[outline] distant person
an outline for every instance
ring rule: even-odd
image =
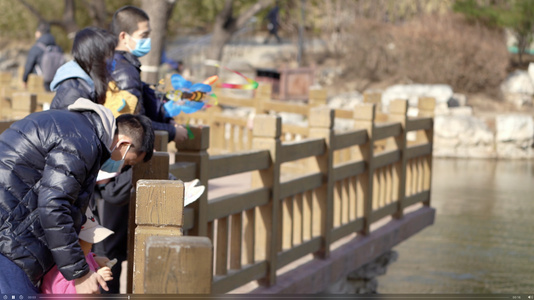
[[[98,104],[104,104],[108,87],[108,83],[111,78],[107,65],[108,61],[112,59],[117,42],[115,37],[109,32],[103,29],[92,27],[87,27],[77,33],[74,39],[72,51],[73,60],[68,62],[59,68],[50,86],[52,91],[56,92],[51,104],[51,109],[66,109],[70,105],[80,98],[88,99]]]
[[[178,63],[178,65],[177,72],[183,77],[187,80],[192,80],[193,75],[190,69],[186,67],[183,61],[179,60]]]
[[[278,34],[278,31],[280,26],[279,19],[279,3],[277,0],[276,3],[274,7],[269,11],[266,18],[268,21],[268,25],[269,34],[266,38],[263,44],[267,44],[269,41],[271,36],[274,35],[280,45],[281,39]]]
[[[79,243],[80,231],[86,220],[85,214],[94,190],[99,169],[112,173],[123,165],[134,165],[142,161],[148,161],[152,157],[154,145],[154,132],[147,117],[132,115],[123,115],[116,119],[110,110],[89,100],[80,98],[66,110],[50,110],[34,113],[14,123],[0,135],[0,294],[30,295],[38,293],[38,284],[46,273],[55,265],[66,279],[74,282],[77,293],[100,293],[99,285],[106,291],[107,285],[103,278],[90,269]]]
[[[91,211],[88,209],[86,213],[86,221],[80,230],[79,239],[79,243],[90,269],[100,275],[106,282],[113,279],[111,270],[108,264],[113,263],[108,257],[97,257],[91,250],[92,245],[103,240],[114,232],[98,224]],[[74,282],[67,280],[55,265],[44,277],[40,287],[41,293],[46,294],[77,294]]]
[[[27,88],[28,77],[30,73],[34,73],[43,76],[45,91],[51,91],[49,86],[58,67],[64,63],[63,51],[60,47],[56,45],[55,38],[50,32],[50,26],[48,23],[40,22],[35,33],[36,43],[30,48],[25,65],[22,81],[25,89]],[[43,57],[49,50],[51,54],[43,59]],[[46,59],[46,65],[43,63]]]
[[[177,73],[179,68],[179,62],[176,61],[167,56],[166,51],[163,51],[161,55],[161,61],[158,74],[159,79],[164,79],[168,73]]]

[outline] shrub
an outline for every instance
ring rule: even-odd
[[[393,78],[402,78],[411,82],[431,84],[450,84],[455,91],[470,93],[484,92],[490,94],[497,93],[500,83],[505,79],[509,56],[506,46],[504,32],[468,22],[461,15],[446,14],[444,15],[424,15],[401,24],[386,23],[362,18],[356,20],[351,29],[343,27],[337,40],[343,40],[343,47],[338,47],[335,54],[344,68],[344,77],[365,78],[374,81],[384,81]]]

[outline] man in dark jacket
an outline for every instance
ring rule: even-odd
[[[120,90],[127,91],[138,99],[137,112],[151,118],[154,130],[163,130],[168,132],[169,141],[174,141],[178,144],[187,139],[187,130],[182,126],[176,124],[172,118],[165,118],[163,104],[156,96],[153,90],[140,79],[141,64],[138,58],[147,54],[150,50],[150,28],[148,15],[141,9],[131,6],[125,6],[116,11],[112,19],[111,30],[118,40],[112,65],[112,78]],[[115,279],[108,281],[109,293],[120,293],[120,282],[121,262],[127,259],[127,225],[120,220],[127,220],[129,216],[129,208],[130,192],[132,187],[130,170],[124,170],[121,174],[106,184],[97,186],[95,197],[97,206],[96,213],[102,226],[112,230],[116,233],[101,242],[94,245],[92,250],[98,255],[102,255],[110,258],[117,258],[118,263],[113,266],[112,271]]]
[[[268,26],[269,34],[264,41],[264,44],[267,44],[269,42],[271,35],[274,35],[280,45],[281,39],[279,35],[278,34],[278,30],[280,26],[279,19],[279,1],[276,1],[275,5],[268,13],[266,17],[268,21]]]
[[[187,130],[182,126],[176,124],[172,118],[165,118],[164,114],[163,103],[156,96],[153,89],[141,80],[140,74],[141,70],[141,64],[138,58],[147,54],[150,50],[151,41],[149,37],[150,33],[149,17],[144,11],[136,7],[130,6],[126,6],[116,11],[112,20],[111,29],[112,33],[117,37],[118,41],[112,65],[112,78],[116,83],[119,89],[129,92],[138,99],[138,105],[137,110],[139,114],[147,115],[153,122],[154,130],[163,130],[168,132],[170,141],[174,141],[178,144],[187,139]]]
[[[99,293],[99,285],[107,289],[106,283],[101,276],[90,270],[78,241],[78,237],[88,205],[93,193],[98,172],[106,166],[107,172],[114,172],[123,165],[132,165],[150,159],[153,153],[154,135],[150,121],[145,116],[123,115],[115,120],[110,110],[89,100],[81,98],[65,110],[51,110],[32,114],[14,124],[0,135],[0,294],[32,294],[38,292],[38,283],[48,270],[57,265],[64,278],[75,281],[77,293]]]
[[[36,67],[40,66],[42,57],[46,46],[55,46],[56,44],[54,36],[50,32],[50,28],[49,24],[45,23],[40,23],[35,33],[36,42],[29,51],[28,54],[24,69],[23,78],[22,77],[24,88],[27,88],[28,77],[30,73],[37,73]],[[50,91],[50,82],[44,82],[45,90]]]

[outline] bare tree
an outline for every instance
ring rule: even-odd
[[[75,33],[80,29],[75,20],[75,0],[64,0],[64,10],[61,19],[48,20],[36,9],[29,3],[25,0],[18,0],[22,4],[34,15],[42,22],[47,22],[51,25],[59,26],[61,28],[66,32],[69,38],[74,38]]]
[[[260,0],[239,16],[235,17],[233,13],[233,4],[234,0],[226,0],[223,10],[217,15],[214,26],[210,47],[208,50],[207,58],[210,59],[221,60],[225,44],[228,43],[234,33],[246,25],[253,16],[260,11],[273,4],[274,0]],[[214,68],[210,68],[207,71],[208,75],[215,74],[217,70]]]
[[[107,12],[105,0],[92,0],[90,1],[86,0],[82,0],[83,5],[87,8],[89,15],[92,20],[92,25],[101,28],[108,29],[109,25],[108,20],[107,22],[108,16],[108,12]]]
[[[164,49],[168,20],[176,3],[176,0],[159,0],[155,1],[151,0],[142,0],[141,7],[149,16],[150,20],[151,31],[150,35],[151,39],[151,51],[146,56],[141,59],[142,65],[142,80],[148,83],[155,84],[158,80],[158,71],[161,60],[162,52]]]

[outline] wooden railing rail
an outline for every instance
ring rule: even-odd
[[[370,234],[370,225],[387,216],[402,218],[404,209],[408,206],[420,202],[429,205],[430,195],[430,167],[427,160],[431,152],[431,118],[409,120],[407,116],[407,100],[394,100],[390,105],[390,114],[386,123],[376,124],[376,104],[366,103],[357,106],[353,113],[356,130],[336,133],[333,129],[335,110],[319,107],[310,109],[310,137],[301,141],[281,142],[282,125],[280,117],[272,115],[257,115],[254,121],[252,145],[255,150],[212,156],[206,154],[209,143],[209,127],[194,128],[195,139],[176,155],[176,161],[187,161],[195,164],[196,174],[206,186],[207,180],[245,172],[252,172],[252,187],[245,191],[212,199],[200,199],[194,208],[189,209],[193,222],[187,234],[208,236],[214,245],[213,283],[212,293],[224,293],[256,279],[262,285],[276,285],[276,271],[285,266],[309,254],[315,254],[317,258],[328,259],[332,243],[351,234]],[[281,165],[297,160],[305,160],[308,167],[307,173],[291,176],[281,173]],[[408,125],[411,130],[422,131],[428,140],[407,146],[406,139]],[[351,160],[340,163],[333,162],[334,151],[347,150],[351,151]],[[394,139],[384,151],[374,154],[375,141]]]

